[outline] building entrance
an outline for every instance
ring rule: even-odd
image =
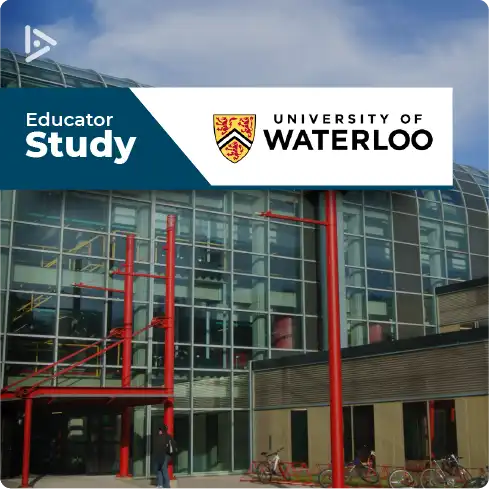
[[[32,474],[37,476],[48,475],[71,475],[88,474],[93,475],[114,474],[118,472],[119,464],[120,416],[114,413],[93,412],[89,414],[51,409],[33,409],[31,454],[30,465]],[[2,447],[10,447],[8,451],[2,450],[2,477],[15,477],[20,475],[21,469],[23,438],[23,429],[22,412],[14,418],[10,419],[9,428],[3,432]]]

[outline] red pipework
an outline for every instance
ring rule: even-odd
[[[341,367],[341,350],[339,298],[339,278],[338,261],[336,193],[331,190],[325,192],[325,221],[277,214],[269,210],[259,213],[262,217],[325,226],[326,230],[326,262],[328,321],[328,340],[330,387],[330,412],[332,467],[332,487],[340,488],[344,486],[344,458],[343,435],[342,390]]]
[[[126,254],[124,280],[124,311],[123,315],[124,331],[124,335],[122,351],[122,372],[121,387],[131,387],[132,343],[133,315],[134,256],[135,248],[135,236],[129,233],[126,238]],[[129,458],[131,434],[131,428],[132,408],[126,407],[122,411],[121,425],[120,465],[118,477],[130,477],[129,470]]]
[[[32,414],[33,399],[28,397],[25,401],[25,412],[23,421],[24,425],[23,436],[24,434],[23,443],[23,450],[22,473],[21,488],[26,488],[30,487],[29,484],[30,455],[31,447],[31,436]]]
[[[176,217],[173,215],[167,215],[167,222],[166,264],[166,275],[167,279],[166,286],[165,309],[166,323],[164,353],[164,386],[173,396],[166,399],[164,410],[164,424],[167,426],[169,434],[174,435],[174,356],[175,352],[174,341],[175,295],[175,243]],[[173,463],[171,460],[168,468],[170,480],[174,478],[173,471]]]
[[[333,189],[325,192],[326,234],[327,284],[328,328],[330,399],[331,448],[332,460],[332,486],[338,488],[344,487],[344,463],[342,385],[341,358],[341,335],[339,293],[338,247],[337,222],[336,193]]]

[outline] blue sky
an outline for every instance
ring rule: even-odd
[[[41,28],[59,41],[50,54],[57,61],[118,76],[127,77],[152,85],[228,85],[453,86],[455,110],[454,149],[456,162],[487,169],[488,156],[488,7],[480,0],[255,0],[227,2],[223,0],[180,0],[176,3],[157,0],[8,0],[1,8],[1,46],[23,52],[23,26],[27,23]]]

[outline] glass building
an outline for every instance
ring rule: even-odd
[[[0,191],[0,269],[1,373],[2,385],[7,385],[33,371],[106,336],[110,329],[122,326],[123,301],[116,293],[73,287],[73,282],[120,289],[122,278],[108,274],[125,260],[125,232],[137,234],[136,270],[143,273],[163,274],[166,215],[177,214],[175,429],[179,450],[176,468],[178,474],[239,471],[249,467],[249,360],[298,354],[327,347],[325,312],[326,283],[324,230],[300,223],[262,219],[257,213],[269,209],[280,214],[317,219],[324,215],[322,193],[311,191],[206,191],[177,192]],[[341,322],[343,347],[437,333],[433,291],[438,286],[488,275],[488,172],[455,164],[454,189],[394,192],[371,191],[338,193]],[[1,87],[50,87],[141,86],[136,83],[40,59],[26,65],[23,57],[2,49]],[[118,422],[110,417],[89,414],[73,421],[82,433],[71,445],[87,472],[115,472],[118,455]],[[133,385],[161,386],[162,380],[163,332],[151,329],[133,342]],[[63,386],[120,385],[121,351],[115,349],[53,382]],[[134,476],[143,476],[152,473],[150,435],[162,422],[161,408],[135,408],[132,453]],[[138,277],[134,287],[134,329],[145,327],[153,316],[163,315],[165,290],[164,282]]]

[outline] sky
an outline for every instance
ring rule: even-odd
[[[54,60],[75,66],[94,69],[110,75],[130,78],[142,83],[157,86],[447,86],[454,88],[454,156],[457,163],[488,169],[488,6],[481,0],[202,0],[180,0],[172,2],[160,0],[7,0],[0,9],[1,45],[23,53],[24,24],[29,24],[42,30],[57,40],[58,44],[48,55]]]

